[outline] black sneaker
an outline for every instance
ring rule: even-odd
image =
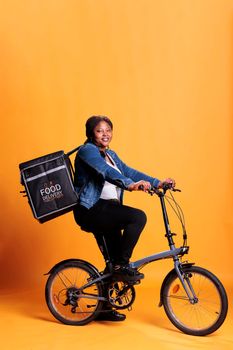
[[[115,322],[124,321],[126,319],[126,315],[120,313],[115,310],[106,310],[108,311],[100,312],[99,314],[96,318],[95,320],[98,321],[111,321]]]
[[[128,265],[118,265],[114,267],[113,272],[113,277],[120,280],[125,281],[136,281],[144,278],[144,274],[141,273],[137,271],[138,270],[131,267]]]

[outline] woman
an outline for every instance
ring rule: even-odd
[[[146,223],[146,215],[142,210],[123,205],[123,190],[134,191],[142,190],[146,192],[152,187],[161,187],[165,181],[171,183],[172,186],[176,185],[172,179],[168,179],[161,181],[156,178],[151,177],[125,165],[115,152],[109,149],[109,145],[112,139],[113,125],[109,118],[102,116],[91,116],[86,123],[86,133],[87,139],[84,144],[79,149],[75,161],[75,176],[74,181],[76,190],[79,194],[79,202],[74,211],[75,220],[80,225],[83,230],[90,232],[94,234],[98,244],[101,246],[101,237],[104,235],[113,267],[113,274],[124,280],[138,280],[145,276],[129,266],[129,261],[135,246]]]

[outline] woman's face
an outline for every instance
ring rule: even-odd
[[[101,150],[105,150],[109,145],[112,139],[112,130],[109,124],[104,121],[100,121],[94,129],[93,131],[94,137],[94,142]]]

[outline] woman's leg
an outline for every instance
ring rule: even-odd
[[[112,243],[111,250],[116,264],[127,264],[132,254],[134,248],[146,223],[146,214],[141,210],[120,204],[120,203],[114,201],[102,200],[100,199],[95,206],[90,209],[84,209],[77,221],[85,231],[104,233],[107,241]],[[121,241],[119,238],[119,231],[122,231]],[[114,244],[117,232],[117,236],[118,244]],[[77,217],[78,215],[78,207],[77,209]]]
[[[121,230],[111,230],[111,235],[106,232],[105,234],[102,230],[102,232],[93,232],[94,235],[100,250],[102,253],[105,260],[110,260],[113,265],[116,264],[117,258],[121,249],[122,239],[122,234]]]

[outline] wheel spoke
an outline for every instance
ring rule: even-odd
[[[57,274],[59,275],[58,276],[63,285],[67,288],[68,285],[71,285],[71,282],[66,275],[62,272]],[[63,278],[67,280],[67,283],[65,283],[65,282],[61,276],[65,277]]]

